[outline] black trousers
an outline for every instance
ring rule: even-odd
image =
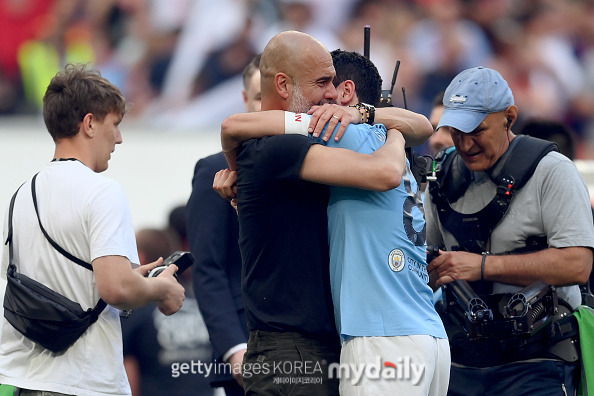
[[[579,369],[578,363],[567,363],[560,361],[546,360],[531,362],[517,362],[499,366],[482,368],[459,367],[451,366],[450,381],[448,396],[552,396],[571,396],[575,394]]]
[[[328,378],[328,368],[330,364],[339,362],[340,348],[338,337],[325,340],[315,339],[296,332],[270,332],[258,330],[250,333],[247,350],[243,362],[243,375],[245,395],[302,395],[306,396],[325,395],[338,395],[339,378]]]

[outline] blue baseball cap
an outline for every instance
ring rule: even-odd
[[[443,100],[444,110],[437,127],[448,126],[466,133],[473,132],[488,114],[502,111],[514,104],[513,94],[508,84],[496,70],[482,67],[475,67],[459,73],[452,81],[446,89]]]

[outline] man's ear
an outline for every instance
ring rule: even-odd
[[[277,73],[274,78],[275,88],[279,96],[286,100],[289,96],[289,91],[291,88],[289,87],[293,85],[292,79],[284,73]]]
[[[356,104],[358,101],[355,90],[355,83],[351,80],[345,80],[337,87],[338,95],[337,101],[339,105],[344,106],[351,104]]]
[[[96,120],[93,115],[92,113],[87,113],[83,119],[81,123],[81,126],[83,131],[86,136],[90,137],[94,137],[96,130],[95,131],[95,126],[94,124]]]
[[[247,104],[248,100],[247,93],[245,89],[242,89],[242,93],[244,106],[246,109],[247,112],[248,110]]]
[[[518,110],[516,106],[515,105],[511,105],[505,110],[505,114],[507,121],[506,130],[510,130],[511,126],[514,124],[517,119],[518,115]]]

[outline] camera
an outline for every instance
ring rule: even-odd
[[[162,265],[156,267],[150,271],[147,277],[156,277],[166,269],[169,265],[174,264],[179,268],[175,275],[176,277],[192,265],[194,261],[194,258],[191,252],[185,251],[176,251],[169,256],[164,260]]]
[[[437,257],[439,256],[439,247],[431,245],[428,245],[427,248],[427,265]]]

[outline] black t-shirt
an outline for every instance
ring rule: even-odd
[[[215,367],[212,363],[212,350],[208,338],[208,333],[195,300],[192,296],[187,296],[180,310],[171,316],[164,316],[155,303],[134,310],[128,318],[122,319],[123,350],[124,356],[131,356],[137,359],[140,373],[141,392],[143,396],[183,396],[190,395],[211,396],[215,393],[209,383],[216,370],[225,370],[224,367]]]
[[[313,141],[302,135],[282,135],[250,140],[244,144],[238,157],[238,199],[240,230],[240,248],[243,262],[242,277],[243,296],[250,330],[283,331],[295,331],[317,336],[333,336],[337,333],[334,320],[329,278],[329,258],[327,224],[327,209],[329,190],[327,186],[300,180],[299,174],[304,159]]]

